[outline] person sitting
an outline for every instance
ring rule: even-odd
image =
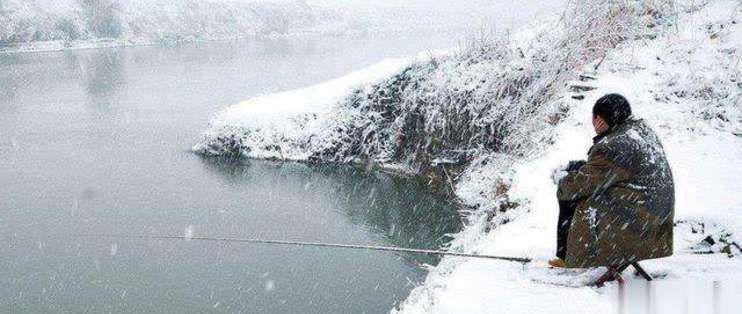
[[[571,162],[564,177],[559,180],[557,195],[560,211],[557,226],[557,258],[549,261],[551,267],[586,268],[605,266],[613,269],[643,260],[665,257],[673,255],[674,191],[673,175],[658,136],[644,121],[633,117],[629,102],[622,95],[610,94],[602,97],[593,105],[592,124],[597,134],[589,151],[587,161]]]

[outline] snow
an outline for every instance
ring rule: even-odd
[[[110,253],[111,256],[113,256],[117,255],[118,249],[118,245],[117,243],[113,243],[111,246]]]
[[[599,79],[588,83],[598,89],[587,93],[584,101],[570,101],[570,115],[557,127],[552,144],[527,160],[519,161],[505,160],[488,168],[469,170],[469,179],[459,184],[457,194],[466,202],[483,205],[482,193],[495,185],[498,180],[513,183],[508,196],[519,203],[518,213],[511,215],[509,223],[498,225],[489,233],[477,232],[459,237],[464,251],[498,255],[529,256],[541,262],[523,268],[519,265],[447,258],[429,276],[424,285],[415,290],[399,312],[406,313],[526,313],[548,311],[552,313],[597,313],[614,312],[617,287],[613,285],[600,289],[586,287],[579,281],[595,274],[546,269],[544,261],[553,257],[558,207],[555,197],[556,187],[550,175],[567,160],[583,159],[591,141],[590,108],[597,98],[611,92],[622,93],[632,102],[635,116],[645,119],[659,133],[674,173],[676,186],[676,221],[689,221],[708,226],[703,234],[694,234],[686,224],[678,224],[675,235],[675,255],[669,258],[643,262],[644,267],[651,273],[667,276],[662,280],[683,286],[683,280],[696,283],[716,281],[729,285],[742,279],[742,260],[718,254],[692,255],[691,248],[707,235],[728,234],[738,243],[742,232],[742,188],[738,181],[742,174],[742,139],[739,134],[741,101],[739,81],[742,25],[729,22],[742,19],[739,3],[734,1],[716,1],[696,12],[681,14],[678,32],[650,41],[631,42],[610,53],[597,73],[590,73]],[[729,117],[721,121],[699,117],[698,110],[715,105]],[[713,39],[707,32],[707,25],[726,25]],[[509,172],[499,170],[504,164],[513,168]],[[667,91],[682,90],[688,94],[673,94]],[[685,292],[680,292],[673,300],[680,301]],[[482,230],[482,226],[475,224],[468,229]],[[629,278],[630,285],[642,279]]]
[[[274,290],[275,290],[275,281],[273,280],[266,280],[265,283],[265,288],[264,286],[265,291],[270,292]]]
[[[191,240],[192,238],[193,240],[195,227],[193,225],[190,225],[185,229],[184,234],[184,238],[187,240]]]
[[[278,126],[293,117],[307,114],[326,114],[332,109],[332,105],[343,99],[353,88],[358,88],[365,84],[371,84],[386,78],[400,70],[412,61],[406,59],[388,59],[378,63],[330,81],[302,89],[261,96],[245,101],[230,108],[219,116],[212,124],[216,126],[230,125],[248,127],[258,127]]]
[[[305,145],[323,145],[322,140],[329,137],[322,135],[335,125],[334,120],[343,118],[333,113],[337,104],[346,97],[354,89],[373,84],[392,75],[411,63],[415,59],[388,59],[334,80],[302,89],[256,97],[235,105],[220,113],[212,120],[203,140],[194,146],[193,151],[210,153],[210,142],[217,138],[234,134],[242,138],[243,146],[252,148],[243,155],[254,158],[276,158],[288,160],[307,160],[312,150]],[[273,146],[280,146],[279,150],[272,149]],[[316,139],[320,143],[311,142]]]

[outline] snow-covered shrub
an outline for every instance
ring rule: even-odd
[[[564,57],[569,67],[574,68],[605,57],[606,53],[626,40],[643,39],[656,37],[660,24],[667,24],[672,23],[672,18],[675,14],[675,0],[652,0],[646,1],[624,0],[570,0],[563,18],[564,27],[573,34],[564,37],[562,51],[566,53]]]
[[[545,124],[543,106],[550,97],[556,76],[546,49],[535,47],[511,47],[502,39],[485,42],[475,42],[456,55],[414,64],[385,82],[355,91],[339,106],[339,110],[350,113],[351,117],[333,137],[335,145],[313,156],[319,159],[340,162],[359,159],[365,161],[406,163],[414,167],[429,166],[435,157],[445,151],[499,151],[522,147],[533,139],[526,136],[512,136],[533,124],[533,118]],[[538,39],[545,46],[547,37]]]
[[[55,40],[63,33],[57,29],[58,20],[68,17],[64,14],[51,12],[35,0],[22,1],[18,0],[3,0],[3,8],[0,12],[0,45],[8,45],[23,42]]]
[[[60,38],[67,41],[74,40],[82,39],[84,36],[84,25],[82,25],[77,21],[71,18],[65,17],[61,17],[56,23],[56,29],[61,33]]]
[[[704,38],[712,42],[718,43],[719,47],[713,50],[685,45],[668,44],[662,57],[656,60],[667,70],[659,71],[655,74],[662,81],[662,87],[653,91],[655,101],[663,103],[682,104],[700,121],[704,121],[714,128],[742,136],[742,60],[742,51],[737,44],[739,36],[738,25],[742,20],[742,3],[733,12],[722,11],[713,18],[709,17],[703,25],[696,25],[690,21],[681,21],[685,26],[679,31]],[[682,11],[691,12],[700,8],[696,6],[684,6]]]

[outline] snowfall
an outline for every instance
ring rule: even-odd
[[[428,266],[429,275],[393,313],[615,313],[618,306],[631,307],[616,300],[636,298],[642,311],[649,307],[661,312],[711,313],[712,290],[722,287],[727,300],[742,297],[742,183],[742,25],[742,4],[741,0],[678,1],[666,25],[654,25],[653,36],[636,36],[609,48],[602,57],[555,76],[555,84],[543,84],[546,75],[533,60],[552,60],[553,38],[560,36],[558,28],[567,16],[560,10],[498,35],[508,50],[525,56],[507,61],[465,62],[479,46],[460,47],[399,59],[390,59],[327,82],[297,90],[259,96],[230,107],[217,114],[192,150],[205,154],[222,155],[235,147],[225,147],[224,139],[231,139],[243,157],[306,161],[338,144],[338,132],[353,128],[387,128],[361,134],[383,134],[395,129],[379,126],[356,107],[346,105],[353,95],[372,95],[401,72],[426,77],[415,97],[422,99],[463,91],[487,97],[486,71],[501,72],[504,78],[518,78],[524,71],[542,79],[523,87],[544,90],[502,102],[497,109],[507,113],[482,112],[482,117],[522,117],[516,112],[509,116],[507,106],[530,109],[536,114],[521,119],[520,138],[509,140],[522,149],[504,152],[477,151],[453,185],[456,203],[463,204],[466,226],[445,249],[469,253],[533,258],[529,264],[445,256],[437,266]],[[515,24],[526,15],[508,14],[482,0],[473,0],[454,10],[435,1],[367,1],[362,5],[350,5],[344,0],[196,1],[122,0],[102,17],[88,11],[74,0],[0,0],[0,53],[168,43],[187,41],[299,35],[345,35],[369,32],[381,33],[412,27],[447,30],[454,26],[470,29],[489,18],[512,19],[502,24]],[[661,138],[674,175],[676,190],[675,256],[641,263],[657,280],[649,291],[644,280],[626,272],[628,292],[614,282],[601,289],[587,285],[605,270],[551,270],[546,263],[554,254],[558,211],[553,173],[570,160],[584,159],[592,142],[591,107],[597,98],[613,91],[628,97],[636,117],[645,119]],[[372,158],[384,168],[415,174],[416,168],[384,151],[391,144],[373,142],[382,152]],[[444,109],[416,108],[431,119],[430,131],[447,123]],[[729,302],[718,305],[727,312],[734,312],[740,305]],[[360,163],[357,155],[331,162]],[[526,12],[535,10],[536,2],[529,2],[519,9]],[[541,95],[547,98],[543,104],[527,104]],[[545,1],[552,8],[563,1]],[[559,120],[546,122],[558,112]],[[644,290],[654,295],[649,303]],[[514,204],[503,211],[503,203]],[[426,70],[433,63],[437,70]]]
[[[545,139],[523,156],[492,155],[480,156],[494,162],[471,162],[453,187],[458,201],[474,209],[467,211],[467,227],[454,237],[449,249],[470,253],[534,258],[530,264],[450,257],[430,269],[427,279],[393,312],[406,313],[610,313],[617,311],[617,299],[623,290],[615,283],[600,289],[587,285],[604,270],[559,270],[547,268],[546,261],[554,256],[558,208],[555,200],[556,186],[552,178],[553,172],[569,160],[585,159],[593,134],[590,122],[592,104],[603,94],[617,92],[631,100],[635,116],[646,120],[660,135],[674,174],[676,187],[675,256],[643,262],[643,267],[659,279],[654,283],[652,307],[661,312],[711,312],[709,305],[713,287],[724,287],[728,294],[739,296],[742,291],[742,261],[739,257],[742,229],[742,117],[742,2],[718,0],[687,7],[676,14],[670,30],[655,37],[629,40],[612,49],[602,58],[578,68],[549,101],[568,108],[561,120],[552,127],[543,128],[533,137]],[[217,115],[194,150],[204,153],[219,154],[221,149],[212,145],[216,137],[237,136],[245,157],[304,160],[330,142],[315,139],[334,136],[330,129],[349,119],[348,109],[339,105],[354,91],[366,90],[415,64],[430,62],[430,53],[406,59],[388,60],[338,79],[299,90],[257,97],[231,107]],[[547,27],[556,17],[513,31],[509,38],[514,45],[533,40],[535,29]],[[490,214],[502,201],[502,196],[493,196],[493,188],[504,183],[508,186],[507,199],[518,206],[504,213]],[[627,287],[645,287],[643,280],[627,272]],[[453,51],[439,51],[434,58],[444,59],[457,53]],[[739,306],[727,303],[719,306],[735,309]],[[570,88],[575,86],[589,87],[588,91]]]

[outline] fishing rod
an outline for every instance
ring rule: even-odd
[[[296,246],[324,247],[335,248],[363,250],[382,251],[424,254],[431,255],[464,257],[500,260],[523,263],[524,264],[529,263],[533,260],[529,258],[503,256],[485,255],[452,252],[437,250],[433,250],[391,247],[342,244],[311,242],[272,240],[257,239],[235,238],[202,237],[190,236],[161,236],[139,235],[83,235],[90,237],[101,237],[110,238],[133,239],[166,240],[182,240],[244,243],[277,245]]]

